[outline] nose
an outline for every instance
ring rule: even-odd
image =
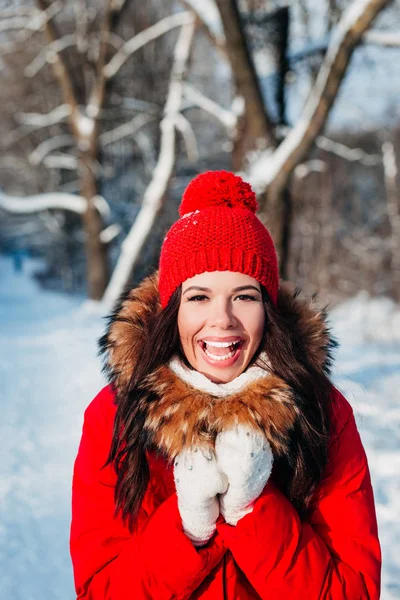
[[[214,303],[210,308],[211,309],[210,314],[209,320],[211,326],[217,327],[221,329],[226,329],[233,328],[237,326],[237,321],[234,315],[230,302],[222,299]]]

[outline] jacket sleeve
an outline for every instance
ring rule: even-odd
[[[159,504],[155,499],[149,515],[142,509],[133,534],[125,527],[121,519],[114,517],[115,504],[114,499],[115,473],[111,467],[102,468],[107,458],[111,437],[112,425],[105,425],[104,402],[110,403],[110,389],[105,387],[86,410],[82,436],[74,468],[70,549],[74,571],[75,585],[78,599],[93,600],[126,600],[130,598],[137,600],[152,599],[164,600],[188,598],[221,559],[226,551],[218,535],[205,547],[197,550],[183,532],[175,493]]]
[[[269,482],[255,504],[253,512],[245,517],[234,528],[226,524],[219,525],[219,531],[238,564],[262,599],[277,598],[293,599],[304,598],[311,600],[377,600],[380,596],[380,582],[381,558],[373,496],[367,460],[350,406],[340,393],[334,390],[337,400],[345,409],[345,417],[331,442],[327,473],[317,493],[315,506],[307,522],[301,521],[295,508],[273,483]]]

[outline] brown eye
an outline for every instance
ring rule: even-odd
[[[260,300],[256,297],[252,295],[248,294],[242,294],[238,296],[235,298],[241,300],[246,301],[256,301]]]
[[[208,297],[204,295],[196,295],[188,298],[188,301],[199,302],[203,301],[208,299]]]

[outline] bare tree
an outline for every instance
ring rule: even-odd
[[[70,135],[61,135],[44,142],[35,148],[30,157],[32,162],[42,162],[53,168],[76,169],[78,173],[78,186],[81,196],[86,202],[86,208],[82,215],[85,238],[88,290],[90,298],[101,299],[109,281],[109,273],[107,255],[107,245],[103,243],[103,223],[101,214],[98,209],[98,183],[100,167],[99,156],[102,146],[136,132],[154,118],[148,114],[138,116],[135,121],[108,132],[101,133],[100,123],[107,96],[110,92],[112,82],[128,59],[149,43],[171,30],[182,26],[191,18],[189,12],[180,12],[168,16],[125,41],[118,37],[115,32],[123,11],[127,5],[125,1],[107,0],[104,7],[100,29],[96,40],[98,47],[91,47],[87,39],[88,8],[85,2],[75,3],[76,15],[76,28],[73,34],[63,35],[45,0],[36,0],[37,6],[36,16],[41,18],[40,24],[46,36],[47,44],[25,70],[26,76],[33,77],[49,62],[61,93],[62,103],[46,114],[22,115],[22,125],[41,128],[64,122],[68,125]],[[71,47],[84,58],[76,63],[69,59],[68,51]],[[13,25],[26,27],[26,20]],[[8,201],[8,211],[12,207]],[[75,156],[70,150],[75,149]]]
[[[259,137],[263,138],[258,143],[262,147],[263,141],[266,148],[255,160],[249,160],[243,166],[251,183],[255,186],[261,200],[261,215],[265,220],[268,213],[268,225],[277,247],[279,254],[283,254],[284,237],[287,218],[285,210],[284,192],[295,167],[305,159],[319,133],[323,128],[336,97],[354,49],[379,12],[388,4],[388,0],[354,0],[340,20],[332,37],[314,85],[299,121],[281,143],[275,149],[274,136],[262,99],[255,82],[254,69],[249,52],[242,48],[247,42],[240,34],[241,29],[240,16],[236,0],[216,0],[224,27],[227,43],[228,55],[234,72],[238,63],[237,47],[241,46],[240,61],[241,80],[236,79],[237,92],[245,95],[245,110],[251,120],[253,114],[257,116]]]
[[[171,72],[169,88],[164,110],[164,116],[160,124],[161,136],[161,141],[158,159],[152,178],[145,192],[141,209],[130,231],[123,244],[121,254],[103,298],[106,304],[111,305],[116,301],[122,290],[126,287],[156,218],[164,202],[176,160],[176,130],[182,130],[186,126],[181,111],[181,105],[184,94],[184,78],[187,70],[195,29],[195,18],[191,15],[182,29],[175,48],[174,60]]]
[[[104,296],[107,303],[112,303],[128,283],[149,235],[164,204],[179,155],[178,131],[189,157],[196,158],[202,133],[192,126],[187,115],[194,108],[199,109],[223,125],[225,137],[233,142],[232,163],[253,185],[259,196],[262,220],[266,218],[281,257],[285,255],[285,238],[289,219],[284,196],[293,173],[298,182],[313,170],[320,172],[324,192],[322,225],[329,234],[329,247],[320,255],[326,258],[333,252],[334,240],[328,214],[333,207],[329,176],[322,160],[308,160],[309,151],[314,148],[371,166],[381,164],[382,156],[372,155],[361,148],[350,148],[321,134],[347,69],[353,50],[360,41],[366,39],[366,32],[376,16],[390,0],[353,0],[347,11],[331,20],[337,22],[323,51],[324,57],[300,119],[292,128],[277,126],[266,105],[237,0],[214,0],[224,28],[218,36],[194,0],[180,0],[187,11],[171,14],[131,36],[118,37],[115,26],[126,3],[107,0],[97,47],[87,44],[88,18],[83,0],[76,3],[80,24],[73,33],[62,36],[56,28],[54,16],[43,0],[39,0],[42,26],[47,31],[48,43],[29,65],[28,72],[34,77],[47,63],[51,65],[63,95],[60,105],[40,114],[21,114],[21,127],[42,128],[64,123],[63,132],[43,140],[30,149],[31,164],[45,164],[66,170],[78,169],[80,176],[80,206],[86,201],[85,220],[88,255],[97,256],[97,265],[105,265],[98,258],[104,250],[104,241],[113,235],[113,229],[104,229],[99,209],[98,172],[101,168],[100,149],[132,135],[151,166],[147,167],[148,181],[143,187],[143,202],[136,219],[122,245],[120,257]],[[124,97],[123,85],[118,91],[119,99],[136,107],[138,114],[133,118],[105,131],[100,128],[101,118],[108,113],[113,121],[116,109],[106,102],[112,82],[131,56],[171,29],[179,29],[178,39],[162,102]],[[199,22],[203,24],[202,31],[215,46],[220,60],[228,60],[231,66],[233,89],[229,102],[222,102],[219,86],[209,95],[189,62],[196,29],[200,31]],[[77,76],[68,59],[71,47],[92,56],[89,68],[83,60],[79,67],[86,92],[82,93],[77,85]],[[101,298],[107,283],[106,271],[99,266],[92,269],[91,296]],[[138,136],[149,123],[159,126],[159,146],[146,136]],[[299,249],[305,265],[317,246],[310,240]],[[245,5],[251,4],[259,11],[265,10],[265,0],[246,0]],[[308,228],[312,207],[303,220],[304,227]],[[207,65],[207,72],[209,80],[212,67]]]

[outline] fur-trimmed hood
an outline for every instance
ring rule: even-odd
[[[217,434],[223,429],[235,423],[243,423],[263,431],[276,455],[283,455],[287,450],[290,434],[299,416],[300,409],[295,390],[282,379],[265,370],[265,376],[250,380],[244,389],[223,398],[196,388],[180,378],[169,365],[162,365],[149,374],[143,386],[147,393],[141,400],[141,410],[148,447],[155,448],[171,460],[186,446],[207,446],[212,448]],[[105,356],[105,370],[116,392],[117,403],[130,392],[129,388],[132,374],[155,317],[161,310],[158,289],[158,280],[156,274],[146,278],[139,286],[128,293],[110,318],[106,333],[100,340],[101,351]],[[328,374],[331,363],[331,351],[335,344],[330,335],[326,323],[326,312],[315,307],[315,297],[310,301],[302,300],[290,284],[283,283],[279,291],[278,306],[290,323],[290,329],[297,338],[309,362],[319,372]]]

